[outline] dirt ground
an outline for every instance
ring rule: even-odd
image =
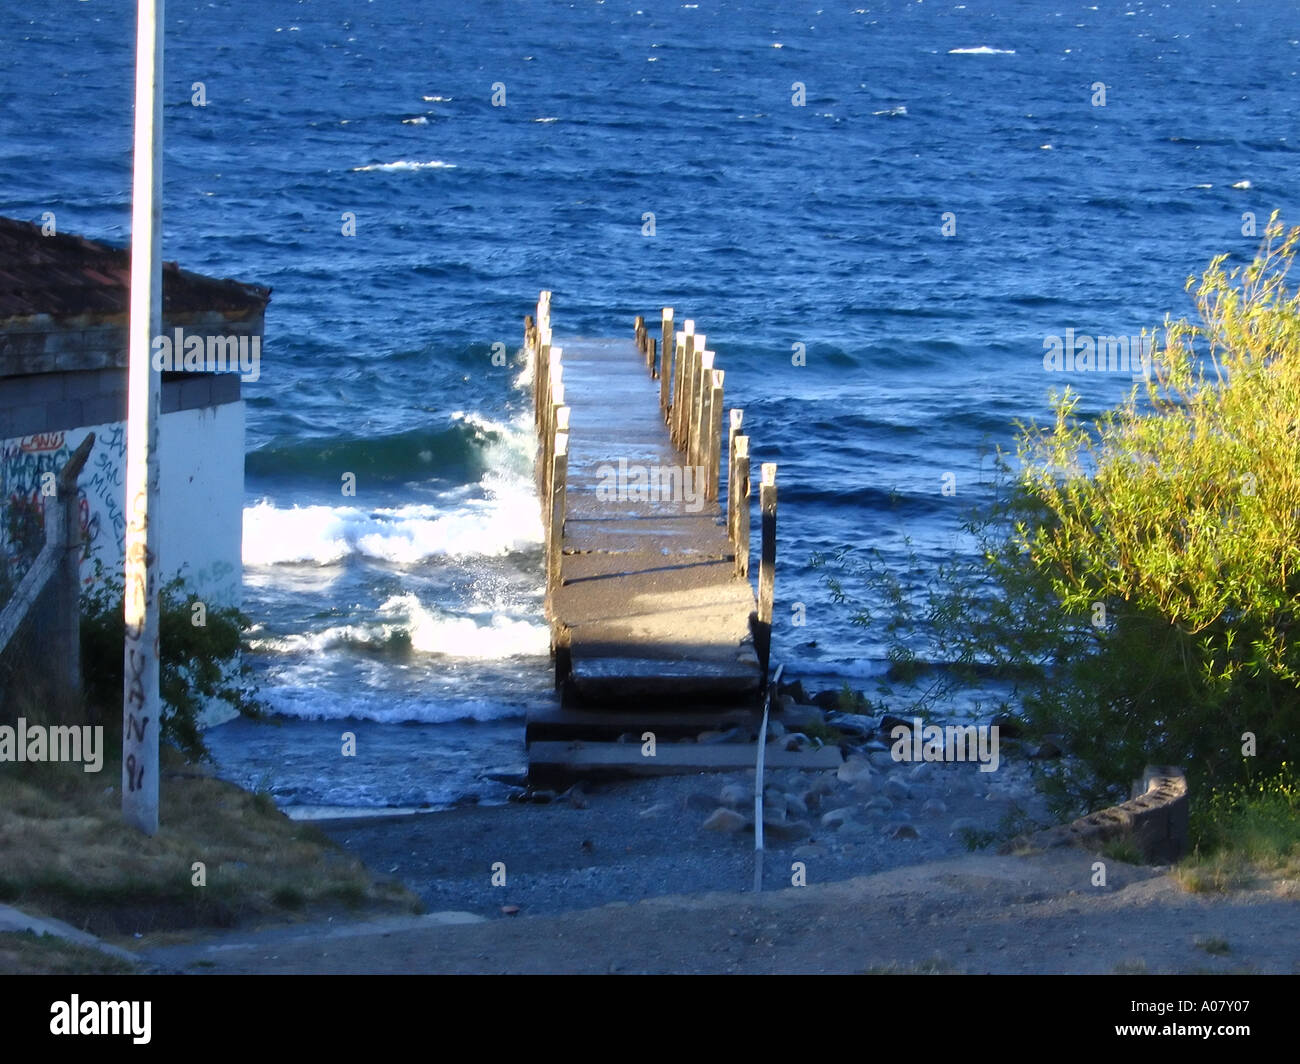
[[[434,914],[367,925],[298,927],[149,951],[145,960],[160,970],[220,973],[868,973],[875,972],[1014,973],[1300,973],[1300,911],[1294,883],[1226,895],[1189,895],[1162,870],[1107,862],[1107,886],[1092,887],[1094,855],[1060,850],[1026,856],[971,855],[899,868],[843,882],[737,893],[664,897],[544,916]],[[769,863],[770,883],[779,871]]]

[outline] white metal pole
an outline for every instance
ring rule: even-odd
[[[125,564],[125,617],[122,800],[123,820],[150,836],[158,830],[159,734],[160,729],[157,523],[158,473],[157,439],[161,375],[152,365],[152,340],[161,334],[162,95],[164,0],[138,0],[136,62],[130,304],[129,309]]]

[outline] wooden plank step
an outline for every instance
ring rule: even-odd
[[[641,744],[571,741],[541,741],[527,745],[530,769],[541,767],[560,770],[569,774],[581,774],[586,770],[618,770],[624,774],[649,775],[752,768],[756,765],[757,744],[719,743],[713,744],[677,743],[657,744],[655,757],[643,757]],[[775,742],[767,745],[764,764],[769,768],[833,769],[844,761],[838,746],[794,752],[786,750]]]

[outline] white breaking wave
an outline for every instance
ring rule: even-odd
[[[484,479],[487,498],[462,500],[450,511],[426,504],[367,510],[350,506],[307,506],[282,509],[265,499],[243,512],[243,561],[248,567],[290,563],[334,564],[353,554],[403,564],[412,564],[432,557],[502,556],[538,546],[543,538],[537,499],[528,484],[490,475]]]
[[[402,124],[423,125],[427,125],[429,119],[425,116],[417,116],[415,117],[402,119]]]
[[[399,160],[391,163],[373,164],[353,168],[351,172],[359,172],[382,171],[386,172],[411,171],[430,169],[450,169],[457,168],[455,164],[437,160],[421,162],[406,160]]]
[[[987,46],[981,46],[970,48],[956,48],[948,50],[948,54],[987,55],[1001,54],[1012,55],[1016,54],[1015,50],[1008,50],[992,48]]]
[[[521,656],[540,656],[550,653],[549,628],[543,623],[512,617],[502,612],[480,611],[466,615],[448,615],[425,607],[412,592],[388,598],[376,611],[381,620],[334,626],[312,633],[250,640],[249,647],[255,651],[291,654],[324,652],[341,646],[386,646],[399,634],[409,638],[411,648],[419,653],[475,660],[498,660]]]

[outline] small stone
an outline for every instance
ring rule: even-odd
[[[854,785],[860,780],[865,779],[869,780],[873,771],[869,761],[857,755],[853,755],[840,765],[836,771],[838,780],[842,783]]]
[[[796,859],[805,860],[819,858],[825,856],[827,852],[824,846],[818,843],[808,843],[796,847],[792,852],[792,856]]]
[[[840,705],[840,691],[824,690],[813,695],[810,700],[813,705],[830,710],[838,709]]]
[[[882,715],[879,727],[880,731],[888,733],[895,727],[900,726],[906,727],[910,732],[914,724],[913,720],[905,720],[889,713],[886,713]]]
[[[813,783],[810,789],[810,793],[815,792],[821,796],[825,796],[833,794],[836,788],[832,781],[837,775],[837,770],[828,770]]]
[[[790,732],[781,741],[784,747],[787,752],[797,752],[805,748],[813,745],[812,741],[805,735],[800,732]]]
[[[548,804],[554,801],[557,797],[555,791],[544,789],[532,791],[529,796],[529,800],[538,804]]]
[[[829,828],[833,830],[841,826],[842,824],[851,819],[853,812],[850,808],[845,807],[832,810],[822,815],[820,819],[822,826]]]
[[[784,821],[779,823],[771,824],[765,822],[764,826],[765,836],[769,836],[779,841],[792,841],[809,837],[812,832],[811,825],[805,821]]]
[[[734,833],[742,830],[750,823],[742,815],[731,809],[724,807],[718,807],[704,822],[702,826],[704,830],[716,831],[722,833]]]
[[[805,819],[809,814],[809,810],[805,802],[797,795],[790,793],[786,793],[784,797],[787,816],[791,816],[800,819]]]
[[[789,683],[783,683],[779,685],[779,689],[780,693],[789,697],[796,703],[803,703],[807,701],[806,695],[800,679]]]
[[[767,734],[769,739],[783,737],[786,732],[786,728],[780,721],[773,719],[769,719],[767,729]]]
[[[825,713],[820,707],[792,703],[786,706],[783,712],[782,717],[786,726],[800,729],[824,724],[826,719]]]
[[[899,823],[887,826],[884,833],[886,837],[898,840],[914,840],[920,837],[915,827],[908,823]]]
[[[733,783],[725,785],[721,790],[720,801],[722,805],[737,808],[743,805],[753,797],[753,790],[742,785]]]
[[[977,824],[973,818],[963,817],[953,819],[949,826],[949,834],[954,836],[966,831],[972,831],[976,830]]]
[[[895,778],[891,778],[886,781],[884,788],[884,794],[895,801],[903,800],[911,797],[911,793],[910,788],[901,779]]]
[[[1062,754],[1061,748],[1055,743],[1049,740],[1045,741],[1026,756],[1035,759],[1052,759],[1059,758]]]
[[[864,808],[867,812],[875,814],[892,812],[894,808],[893,803],[887,798],[883,796],[877,796],[866,803]]]
[[[924,781],[931,775],[933,770],[930,763],[921,762],[914,765],[907,774],[908,778],[911,782],[918,783]]]
[[[579,784],[576,784],[567,791],[565,796],[573,808],[578,809],[584,809],[588,807],[588,801],[585,793]]]
[[[942,800],[935,798],[931,798],[924,803],[922,809],[922,813],[928,815],[941,815],[947,813],[947,806]]]
[[[518,914],[520,910],[519,906],[515,905],[504,905],[499,908],[504,915],[512,916]]]
[[[859,838],[870,833],[870,829],[866,826],[859,822],[854,820],[848,820],[838,830],[838,835],[842,838]]]
[[[868,716],[857,714],[836,712],[828,714],[826,719],[828,724],[849,735],[856,736],[866,739],[874,735],[876,728],[874,719]]]

